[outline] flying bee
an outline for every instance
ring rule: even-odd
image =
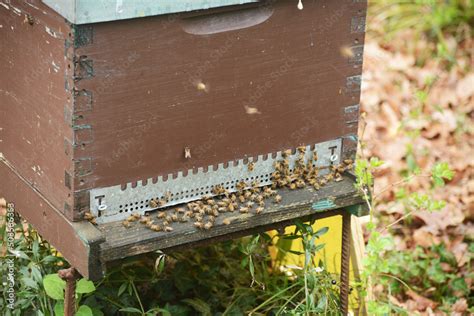
[[[249,212],[249,208],[247,207],[240,207],[239,212],[242,213],[248,213]]]
[[[149,207],[153,208],[157,208],[158,206],[158,204],[156,200],[155,199],[151,199],[149,202]]]
[[[274,202],[276,203],[280,203],[282,199],[282,197],[281,196],[277,194],[274,198]]]
[[[262,206],[256,208],[256,214],[260,214],[262,211],[263,213],[264,207],[260,207]]]
[[[199,229],[203,229],[204,228],[204,224],[200,221],[195,221],[193,225],[197,228]]]
[[[205,226],[203,226],[205,230],[209,230],[213,227],[213,223],[211,222],[205,222],[207,223],[203,225]]]
[[[249,164],[247,166],[249,171],[251,172],[253,171],[255,167],[255,163],[253,162],[249,162]]]
[[[231,219],[229,218],[225,218],[222,223],[225,225],[230,225],[231,223]]]
[[[164,229],[165,232],[172,232],[174,229],[173,228],[169,226],[165,226]]]
[[[124,228],[129,228],[130,226],[130,222],[126,220],[125,219],[122,223],[122,226],[126,227]]]

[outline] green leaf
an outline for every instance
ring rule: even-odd
[[[33,279],[26,277],[25,277],[21,279],[23,284],[28,287],[36,289],[38,289],[38,285]]]
[[[83,278],[79,280],[76,285],[76,293],[83,294],[90,293],[94,291],[96,289],[92,281],[91,281]]]
[[[320,237],[328,232],[329,228],[330,227],[324,227],[320,229],[319,229],[314,235],[319,238]]]
[[[76,312],[75,316],[93,316],[93,314],[92,310],[89,306],[85,305],[81,305]]]
[[[54,315],[57,316],[64,316],[64,303],[63,301],[59,301],[55,304],[54,309]]]
[[[136,308],[130,307],[126,307],[128,308],[123,308],[118,311],[120,311],[124,312],[135,313],[142,314],[141,310],[140,310]]]
[[[57,274],[49,274],[44,277],[43,281],[43,285],[45,289],[47,295],[52,298],[58,300],[63,300],[64,298],[64,291],[66,283],[65,281],[60,278]]]
[[[117,296],[120,297],[127,288],[128,283],[124,282],[125,283],[122,283],[118,291],[118,292]]]
[[[198,312],[202,315],[205,316],[210,316],[211,314],[211,308],[208,304],[201,300],[197,298],[193,299],[185,299],[182,301],[191,306]]]
[[[440,163],[438,163],[433,166],[432,171],[432,179],[435,186],[440,187],[438,186],[442,186],[445,184],[445,180],[451,180],[454,176],[454,171],[452,171],[449,167],[448,163],[444,162]]]

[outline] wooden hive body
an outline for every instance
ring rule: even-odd
[[[337,141],[338,161],[354,158],[357,145],[357,133],[366,5],[365,1],[342,0],[303,1],[304,9],[299,11],[296,1],[275,1],[237,5],[231,1],[213,2],[210,9],[184,12],[171,6],[164,12],[151,10],[141,18],[123,14],[120,20],[116,15],[80,16],[81,1],[71,1],[76,5],[77,17],[45,1],[66,17],[69,21],[39,0],[0,2],[0,57],[0,147],[4,180],[18,178],[18,185],[9,189],[2,183],[2,190],[11,194],[11,199],[18,199],[20,183],[36,194],[53,211],[24,210],[25,217],[37,225],[46,238],[56,238],[49,231],[56,225],[65,225],[71,235],[75,235],[85,212],[91,210],[97,215],[101,189],[118,187],[128,190],[198,173],[203,178],[207,172],[232,166],[235,161],[267,160],[280,150]],[[142,195],[136,211],[144,211],[150,196]],[[60,248],[68,258],[81,256],[79,252]],[[92,239],[102,240],[101,234],[92,233]],[[191,154],[189,159],[183,154],[188,148]],[[38,198],[32,196],[31,204]],[[135,211],[129,207],[125,212]]]

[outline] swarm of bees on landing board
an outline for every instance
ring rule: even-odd
[[[293,170],[289,165],[289,156],[293,153],[289,149],[282,153],[282,159],[274,163],[275,170],[272,174],[272,185],[260,187],[257,180],[250,183],[241,182],[236,185],[237,192],[231,193],[221,186],[214,186],[212,192],[214,196],[204,196],[201,200],[187,203],[185,207],[175,208],[171,211],[161,211],[156,214],[141,215],[134,213],[122,222],[123,227],[130,228],[133,222],[137,222],[156,232],[169,232],[173,231],[172,223],[181,223],[192,222],[197,229],[208,230],[214,227],[217,219],[222,213],[251,214],[260,214],[265,211],[266,202],[277,204],[282,201],[282,197],[277,193],[277,189],[286,188],[293,190],[310,186],[317,190],[331,181],[343,181],[342,173],[353,168],[353,161],[349,159],[338,165],[331,166],[329,173],[323,176],[319,176],[319,168],[315,166],[318,159],[316,152],[305,162],[306,147],[302,146],[297,148],[298,154]],[[168,191],[162,199],[152,199],[148,205],[153,208],[160,208],[167,204],[172,194]],[[235,217],[226,217],[221,224],[229,225]],[[249,171],[253,171],[254,163],[250,162],[248,166]]]

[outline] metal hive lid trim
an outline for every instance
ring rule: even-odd
[[[155,183],[152,178],[134,183],[127,183],[125,187],[121,185],[91,189],[90,194],[90,211],[96,217],[97,223],[106,223],[125,219],[132,213],[143,214],[158,209],[150,207],[149,203],[150,199],[161,199],[167,193],[171,194],[171,199],[159,208],[162,208],[198,200],[205,196],[213,196],[212,187],[221,186],[231,192],[237,191],[236,185],[243,180],[247,183],[255,180],[259,182],[259,187],[272,184],[271,174],[275,171],[274,163],[282,159],[282,151],[274,154],[270,153],[256,157],[248,158],[248,162],[254,162],[253,170],[249,170],[248,165],[242,158],[236,162],[228,162],[227,167],[221,162],[217,167],[209,166],[206,172],[203,167],[195,171],[191,170],[185,175],[179,171],[175,178],[169,174],[166,180],[160,175]],[[340,163],[342,151],[342,139],[337,139],[320,143],[313,146],[306,146],[305,162],[316,152],[319,157],[316,166],[321,168]],[[295,149],[295,153],[288,157],[290,169],[294,167],[298,154]],[[322,170],[319,174],[324,175],[326,171]]]
[[[136,18],[177,13],[235,5],[258,2],[259,0],[187,0],[161,0],[159,1],[153,0],[55,0],[42,0],[43,2],[70,22],[74,24],[85,24]]]

